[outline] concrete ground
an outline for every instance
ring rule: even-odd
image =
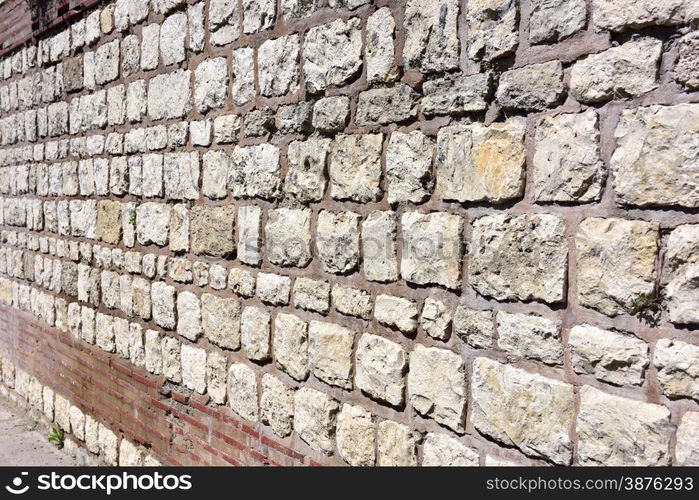
[[[78,465],[75,459],[58,449],[47,441],[47,437],[40,426],[27,415],[12,406],[4,399],[0,397],[0,466],[73,466]]]

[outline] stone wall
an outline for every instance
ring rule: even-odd
[[[376,0],[122,0],[100,4],[0,60],[0,302],[0,351],[4,395],[27,402],[69,433],[71,441],[108,463],[431,465],[560,464],[699,465],[699,92],[699,12],[693,0]]]

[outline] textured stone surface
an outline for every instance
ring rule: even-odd
[[[394,33],[396,25],[394,18],[389,8],[385,7],[379,9],[370,16],[367,21],[367,31],[365,52],[367,72],[367,80],[369,83],[388,82],[395,80],[398,75],[395,58]]]
[[[336,435],[338,454],[344,461],[353,466],[370,466],[375,464],[375,425],[371,413],[357,406],[350,405],[345,403],[337,417]]]
[[[308,325],[302,320],[294,315],[286,313],[280,313],[275,317],[274,324],[274,334],[273,338],[274,354],[274,359],[278,367],[287,373],[293,378],[300,381],[306,379],[309,373],[308,358]]]
[[[259,412],[257,382],[255,372],[247,365],[240,363],[232,363],[228,370],[227,393],[229,406],[239,415],[245,419],[252,421],[257,421]]]
[[[435,72],[449,70],[458,66],[459,41],[457,34],[457,17],[459,13],[459,6],[457,0],[440,0],[432,2],[425,2],[418,0],[409,0],[406,5],[405,18],[404,22],[406,31],[405,45],[403,51],[404,64],[411,68],[416,68],[425,72]]]
[[[224,256],[233,252],[235,248],[233,240],[235,213],[234,206],[195,206],[190,212],[190,236],[192,252],[199,255]]]
[[[335,213],[323,210],[318,216],[316,246],[317,254],[326,272],[341,274],[354,270],[357,266],[359,258],[359,215],[350,211]]]
[[[252,146],[236,147],[231,157],[231,166],[228,179],[228,187],[234,197],[243,198],[253,198],[257,197],[267,199],[276,197],[279,191],[280,181],[279,148],[270,144],[262,144]]]
[[[684,36],[677,42],[678,52],[678,58],[674,70],[676,80],[680,82],[689,89],[695,89],[699,88],[699,32],[694,31]]]
[[[580,392],[580,408],[575,427],[578,438],[578,461],[584,465],[629,466],[650,466],[669,465],[670,455],[669,449],[671,429],[670,413],[665,407],[655,404],[645,403],[608,394],[585,385]]]
[[[524,67],[507,71],[501,75],[496,94],[497,101],[506,109],[522,109],[532,111],[541,111],[558,103],[564,94],[563,71],[561,63],[556,61],[529,65]]]
[[[304,56],[303,64],[306,89],[312,93],[317,93],[329,87],[341,85],[353,77],[361,67],[362,42],[359,18],[353,18],[346,21],[336,20],[330,23],[309,29],[305,37]]]
[[[677,324],[694,324],[699,323],[699,312],[695,306],[699,298],[699,281],[697,277],[699,273],[699,224],[686,224],[676,227],[670,234],[666,242],[665,271],[668,282],[664,289],[664,295],[667,305],[670,321]]]
[[[407,281],[419,284],[439,284],[448,288],[456,288],[460,285],[461,271],[461,257],[462,253],[461,234],[462,220],[460,216],[444,213],[433,213],[425,215],[415,212],[403,214],[401,221],[404,241],[401,262],[401,276]]]
[[[613,186],[619,203],[623,204],[643,206],[665,205],[687,207],[699,207],[699,182],[697,178],[697,168],[694,159],[699,149],[699,144],[693,139],[699,129],[699,104],[679,104],[674,106],[651,106],[622,111],[620,119],[614,134],[617,146],[610,160],[613,177]]]
[[[423,456],[422,465],[427,467],[446,466],[479,466],[479,456],[475,450],[464,445],[455,439],[442,434],[428,433],[423,444]]]
[[[337,200],[349,200],[359,202],[377,201],[381,194],[380,180],[381,176],[381,160],[382,138],[381,134],[368,134],[366,135],[340,135],[336,137],[332,150],[329,171],[331,186],[331,196]]]
[[[361,126],[402,122],[416,116],[417,110],[417,94],[409,85],[399,84],[392,87],[368,90],[359,94],[357,105],[356,123]]]
[[[206,364],[207,352],[203,349],[194,347],[188,344],[183,343],[181,347],[182,381],[185,386],[201,394],[205,393],[206,387],[206,374],[207,362]]]
[[[280,208],[269,212],[268,218],[265,228],[266,254],[269,261],[277,265],[284,266],[305,267],[311,259],[311,211],[307,209],[294,209]]]
[[[348,389],[352,389],[352,374],[353,370],[352,355],[355,333],[346,328],[327,322],[312,320],[309,325],[308,332],[309,340],[308,347],[309,361],[312,373],[319,379],[329,384]]]
[[[369,214],[363,221],[361,225],[361,237],[362,253],[364,258],[363,265],[363,271],[366,278],[371,281],[379,281],[384,282],[398,280],[398,264],[396,246],[396,236],[397,228],[396,213],[389,211],[376,211]]]
[[[655,263],[658,251],[659,239],[657,223],[616,219],[588,218],[581,222],[576,238],[576,253],[578,269],[577,278],[577,288],[579,301],[582,305],[596,309],[605,314],[612,316],[625,312],[632,307],[634,299],[652,294],[655,287],[656,272]]]
[[[416,304],[412,301],[408,299],[390,295],[382,294],[377,296],[374,311],[374,316],[378,322],[391,328],[395,328],[403,332],[410,333],[414,332],[417,328],[417,323],[418,309]]]
[[[198,296],[191,292],[185,291],[177,293],[177,333],[182,336],[195,342],[203,332],[201,317],[201,305]]]
[[[410,354],[410,369],[408,375],[408,389],[409,401],[412,406],[419,414],[429,417],[459,433],[464,432],[466,409],[467,388],[464,362],[459,355],[445,349],[426,347],[418,344]]]
[[[658,379],[663,391],[667,396],[675,398],[682,397],[687,397],[699,400],[699,346],[677,340],[661,339],[656,344],[654,359],[654,364],[658,371]]]
[[[486,110],[488,105],[487,99],[490,93],[490,77],[488,73],[470,75],[468,76],[449,76],[427,81],[423,86],[424,97],[420,100],[420,109],[426,115],[434,115],[457,114],[472,112],[478,112]]]
[[[335,285],[332,289],[331,293],[333,306],[341,313],[347,315],[367,319],[371,316],[373,305],[371,295],[363,290]]]
[[[495,329],[492,311],[473,310],[465,306],[458,306],[455,311],[453,322],[453,328],[456,335],[470,346],[476,348],[488,348],[493,345],[495,336]]]
[[[407,356],[404,350],[398,344],[376,335],[364,334],[359,340],[356,353],[356,374],[355,381],[358,388],[372,397],[396,406],[400,406],[404,403],[405,381],[405,374],[407,367]]]
[[[565,227],[562,219],[556,216],[547,214],[513,216],[502,214],[482,217],[473,222],[469,265],[469,283],[481,294],[500,300],[505,300],[517,298],[521,300],[538,300],[550,303],[561,302],[564,298],[564,289],[567,265],[567,250],[564,239]]]
[[[652,38],[640,38],[612,48],[598,54],[594,54],[576,63],[571,70],[570,85],[572,95],[583,102],[600,102],[614,98],[633,97],[649,92],[657,87],[656,74],[662,48],[662,41]]]
[[[281,437],[285,437],[291,433],[293,428],[294,410],[294,391],[288,388],[277,378],[269,374],[265,374],[262,378],[262,392],[260,398],[260,420],[265,424],[270,426],[275,434]]]
[[[205,292],[201,297],[202,320],[202,324],[204,335],[209,341],[225,349],[238,349],[240,346],[240,322],[241,306],[239,301],[234,298],[219,297]]]
[[[228,78],[228,73],[227,62],[225,58],[213,58],[202,61],[195,70],[194,101],[196,107],[199,112],[203,113],[211,109],[221,108],[225,105],[227,92]]]
[[[408,202],[419,203],[428,199],[431,193],[433,182],[431,171],[432,159],[435,147],[434,142],[421,132],[416,130],[409,133],[397,132],[392,133],[386,151],[386,169],[389,203]]]
[[[696,8],[690,0],[670,0],[658,4],[652,0],[631,1],[627,0],[618,1],[610,0],[592,0],[593,25],[599,30],[623,31],[628,28],[639,28],[649,26],[663,26],[679,24],[698,18]]]
[[[528,455],[545,458],[559,464],[569,464],[572,458],[573,444],[568,434],[574,418],[574,401],[573,386],[556,380],[550,379],[484,358],[474,359],[471,383],[471,421],[478,431],[507,445],[515,446]]]
[[[478,60],[482,59],[488,61],[513,53],[518,44],[518,26],[517,3],[506,0],[476,0],[468,3],[466,10],[468,33],[468,57]]]
[[[563,364],[563,347],[561,337],[560,322],[547,318],[531,315],[498,311],[496,315],[496,324],[498,335],[498,347],[512,355],[539,360],[547,364],[558,365]]]
[[[436,163],[437,181],[436,190],[444,200],[465,202],[472,201],[487,201],[499,203],[521,196],[524,189],[524,174],[526,151],[523,144],[525,124],[524,119],[512,118],[501,124],[496,124],[486,127],[481,124],[457,125],[442,128],[438,133]]]
[[[331,456],[334,450],[335,424],[340,407],[337,401],[324,393],[307,387],[303,387],[296,391],[294,399],[294,429],[299,435],[310,447]]]
[[[441,340],[447,341],[451,333],[451,326],[452,318],[449,308],[443,303],[437,300],[427,297],[424,302],[420,318],[420,326],[429,336]]]
[[[538,43],[563,39],[579,31],[584,28],[587,20],[586,11],[586,4],[584,0],[533,0],[532,5],[532,12],[530,16],[529,35],[529,43]]]
[[[298,88],[299,68],[298,64],[299,54],[299,35],[289,35],[264,42],[260,47],[258,52],[259,80],[261,95],[269,97],[279,96],[295,92]]]
[[[600,198],[603,184],[606,178],[606,170],[600,156],[599,143],[600,138],[597,115],[593,109],[579,114],[562,114],[544,118],[537,126],[535,134],[535,151],[533,159],[534,190],[536,201],[551,202],[593,201]]]
[[[699,464],[699,412],[689,411],[683,415],[677,430],[677,441],[675,454],[677,465],[686,466],[695,466]]]
[[[574,326],[570,331],[568,338],[568,343],[571,354],[571,362],[574,372],[584,374],[590,374],[601,380],[617,385],[642,385],[644,378],[644,372],[649,363],[649,356],[647,344],[631,334],[600,329],[588,324]]]
[[[271,352],[270,338],[271,326],[271,318],[266,309],[254,306],[248,306],[243,309],[241,316],[241,343],[243,350],[249,359],[257,361],[264,361],[270,358]]]

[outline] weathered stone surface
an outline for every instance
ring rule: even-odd
[[[431,168],[435,147],[434,142],[417,129],[409,133],[399,132],[392,132],[386,152],[386,170],[388,190],[388,199],[389,203],[407,202],[420,203],[427,200],[431,194],[433,183]]]
[[[695,466],[699,465],[699,412],[693,411],[688,411],[683,416],[677,429],[675,454],[676,460],[676,464],[682,466]]]
[[[661,339],[656,344],[654,359],[654,364],[658,370],[658,380],[665,394],[669,397],[675,398],[688,397],[699,400],[699,347],[679,340]]]
[[[356,135],[340,135],[336,137],[331,154],[329,173],[331,182],[331,196],[337,200],[349,200],[359,202],[377,201],[381,195],[382,191],[380,186],[381,174],[381,166],[382,134]]]
[[[257,421],[259,413],[257,383],[255,372],[248,366],[241,363],[232,363],[228,371],[227,393],[229,406],[239,415],[248,420]]]
[[[544,214],[512,216],[505,213],[492,216],[484,216],[474,221],[472,231],[469,264],[469,282],[480,294],[500,300],[518,299],[523,300],[538,300],[550,303],[562,302],[565,297],[565,285],[567,270],[567,247],[565,241],[565,227],[562,219],[554,215]]]
[[[394,81],[398,75],[395,58],[394,33],[396,25],[392,14],[389,8],[383,7],[374,12],[367,20],[366,51],[367,83],[389,82]]]
[[[180,118],[186,115],[191,109],[191,99],[190,78],[191,72],[188,70],[178,70],[171,73],[162,74],[154,77],[149,80],[148,91],[148,115],[153,120]]]
[[[136,231],[138,242],[143,245],[145,245],[153,243],[160,246],[165,246],[168,242],[168,234],[171,212],[171,207],[161,203],[148,202],[138,205],[136,211]]]
[[[274,119],[274,114],[270,108],[262,108],[248,111],[244,116],[243,137],[263,137],[274,131],[275,122]]]
[[[359,340],[356,355],[356,373],[355,382],[358,388],[372,397],[389,403],[394,406],[402,406],[405,399],[405,373],[407,369],[407,356],[404,350],[400,345],[379,336],[365,333]]]
[[[289,302],[291,286],[291,279],[287,276],[278,275],[271,273],[259,273],[257,276],[257,296],[265,303],[275,305],[287,305]]]
[[[305,380],[309,373],[308,360],[308,325],[302,320],[295,315],[284,313],[278,313],[275,318],[273,343],[274,349],[274,358],[277,366],[288,374],[293,378],[300,381]]]
[[[467,447],[455,439],[442,434],[428,433],[423,445],[423,455],[422,466],[428,467],[431,466],[479,466],[479,458],[478,454],[474,449]]]
[[[260,399],[260,420],[265,424],[270,426],[275,434],[281,437],[291,434],[293,428],[294,410],[294,390],[286,387],[279,379],[269,374],[265,374],[262,378],[262,391]]]
[[[281,179],[280,180],[279,148],[271,144],[261,144],[252,146],[236,147],[233,152],[231,159],[231,166],[228,179],[228,187],[235,198],[257,198],[269,199],[274,198],[278,195]]]
[[[357,125],[362,126],[401,122],[415,117],[417,113],[417,93],[409,86],[401,83],[392,87],[367,90],[359,94],[357,105],[357,113],[355,119]]]
[[[190,235],[191,249],[194,254],[201,255],[225,256],[233,252],[235,248],[233,237],[235,214],[235,206],[194,206],[190,212]]]
[[[418,309],[416,303],[405,298],[383,294],[379,294],[376,299],[374,315],[378,322],[391,328],[395,328],[406,333],[413,333],[417,328],[417,323]]]
[[[118,78],[119,72],[119,39],[101,45],[95,52],[95,84],[102,85]]]
[[[424,97],[420,100],[420,108],[425,115],[431,116],[436,115],[457,114],[486,111],[488,104],[488,98],[490,94],[490,75],[486,73],[466,76],[462,75],[455,76],[451,75],[437,79],[431,80],[424,83],[423,88]]]
[[[385,420],[378,424],[377,443],[377,461],[379,466],[417,466],[417,440],[416,433],[414,433],[406,426],[389,420]]]
[[[630,334],[604,330],[588,324],[574,326],[569,333],[568,342],[571,354],[571,363],[573,368],[577,373],[590,374],[601,380],[617,385],[639,385],[643,383],[645,370],[649,363],[647,344],[638,338]]]
[[[187,387],[201,394],[206,391],[206,372],[207,364],[206,362],[207,354],[206,350],[183,343],[181,346],[182,383]]]
[[[268,218],[265,227],[266,254],[269,261],[276,265],[283,266],[304,267],[311,261],[311,209],[300,209],[278,208],[268,212]]]
[[[317,378],[329,384],[348,389],[352,389],[352,355],[355,333],[348,329],[331,323],[314,320],[310,322],[308,331],[309,337],[309,344],[308,349],[311,371]]]
[[[450,288],[459,288],[461,281],[461,263],[462,249],[461,238],[462,220],[461,216],[438,212],[427,214],[423,214],[416,212],[405,212],[401,219],[403,239],[403,251],[401,261],[401,276],[407,281],[419,284],[438,284]]]
[[[270,97],[280,96],[295,92],[299,86],[299,36],[294,34],[267,41],[262,44],[258,51],[259,81],[260,91],[263,96]]]
[[[514,446],[532,456],[545,458],[559,464],[567,464],[571,463],[573,444],[568,434],[574,419],[574,393],[572,385],[531,373],[485,358],[474,359],[471,383],[471,421],[478,431],[504,444]]]
[[[301,102],[297,104],[280,105],[275,116],[275,128],[282,134],[296,134],[307,133],[311,131],[312,109],[312,104],[308,102]]]
[[[614,98],[633,97],[649,92],[658,86],[656,76],[662,48],[662,42],[654,38],[639,38],[597,54],[593,54],[582,60],[575,63],[571,70],[570,82],[571,94],[577,99],[584,102],[600,102]]]
[[[372,466],[375,462],[375,425],[371,413],[359,407],[345,403],[337,417],[336,435],[338,455],[351,466]]]
[[[227,391],[227,359],[216,351],[206,351],[206,383],[207,393],[213,402],[221,405],[226,403]]]
[[[527,314],[513,313],[498,311],[496,315],[496,322],[498,334],[498,347],[512,355],[539,360],[547,364],[558,365],[563,364],[563,347],[561,337],[561,327],[559,321]]]
[[[398,267],[396,243],[397,222],[395,212],[389,211],[376,211],[369,214],[362,223],[361,228],[362,233],[361,237],[364,275],[368,280],[382,282],[398,280]]]
[[[676,80],[689,89],[695,89],[699,88],[699,32],[695,31],[681,37],[677,43],[678,57],[675,65],[674,72]]]
[[[241,306],[239,301],[234,298],[226,298],[207,293],[201,295],[202,320],[202,324],[204,335],[209,341],[223,348],[237,350],[240,346],[240,322]]]
[[[699,299],[699,224],[686,224],[678,226],[672,231],[667,239],[667,249],[665,257],[665,274],[668,281],[664,289],[664,297],[666,301],[670,321],[677,324],[694,324],[699,323],[699,312],[696,307]]]
[[[153,319],[157,325],[169,330],[174,329],[176,324],[175,311],[175,288],[160,281],[152,282],[151,289],[151,293],[152,311]]]
[[[299,435],[310,447],[327,455],[331,455],[334,450],[334,443],[336,418],[340,408],[338,401],[323,393],[307,387],[303,387],[296,391],[294,398],[294,429]]]
[[[304,72],[306,89],[311,93],[317,93],[329,87],[341,85],[356,75],[362,64],[362,38],[359,18],[353,18],[346,21],[338,19],[330,23],[309,29],[305,36],[304,53]]]
[[[426,72],[438,72],[452,69],[458,67],[459,41],[457,33],[457,19],[459,12],[459,4],[457,0],[441,0],[430,2],[426,2],[419,0],[409,0],[406,6],[404,24],[406,32],[403,53],[404,62],[407,67],[416,69]]]
[[[242,106],[251,101],[255,96],[256,91],[254,81],[254,49],[247,47],[243,47],[233,51],[232,56],[232,73],[233,77],[232,84],[232,94],[234,105]]]
[[[579,301],[582,305],[596,309],[605,314],[612,316],[623,313],[632,308],[632,302],[640,297],[649,296],[654,292],[656,275],[655,264],[659,243],[658,224],[654,222],[635,221],[612,218],[588,218],[581,222],[576,238],[577,268],[577,289]]]
[[[195,71],[194,102],[197,109],[200,113],[204,113],[212,109],[222,108],[226,103],[226,99],[228,82],[228,76],[227,59],[219,57],[205,60],[198,65]]]
[[[424,302],[420,318],[420,325],[425,332],[433,338],[446,341],[449,337],[451,333],[451,329],[452,317],[449,309],[445,304],[438,300],[427,297]]]
[[[418,343],[410,354],[410,369],[408,375],[408,386],[409,402],[419,414],[433,419],[459,433],[464,432],[465,426],[467,389],[464,363],[460,356],[449,350],[431,347],[425,347]]]
[[[159,45],[162,63],[166,66],[178,63],[185,59],[185,39],[187,32],[186,24],[187,24],[186,14],[182,12],[168,16],[161,25]]]
[[[302,277],[295,278],[293,289],[294,303],[295,307],[326,314],[330,307],[330,294],[331,288],[328,282]]]
[[[210,44],[219,46],[230,43],[238,39],[240,35],[241,28],[239,18],[238,2],[230,0],[210,0],[208,7],[209,28],[211,32],[210,37]]]
[[[681,24],[699,17],[696,7],[690,0],[668,0],[659,4],[651,0],[632,1],[628,0],[617,1],[613,0],[592,0],[592,18],[594,26],[599,30],[623,31],[628,28],[638,28],[657,25],[666,26]]]
[[[313,110],[312,125],[320,131],[327,132],[334,132],[343,130],[347,124],[350,111],[350,99],[346,96],[333,96],[320,99],[315,103]]]
[[[457,125],[442,128],[438,133],[437,140],[438,150],[436,158],[437,191],[443,199],[463,202],[474,201],[485,201],[500,203],[522,196],[524,189],[524,176],[526,157],[524,142],[525,121],[520,118],[512,118],[503,123],[497,123],[486,127],[481,124]]]
[[[332,301],[334,306],[340,313],[365,319],[370,318],[373,306],[371,295],[367,292],[358,289],[340,286],[336,284],[332,289]]]
[[[271,317],[269,313],[265,308],[253,306],[248,306],[243,309],[241,317],[241,343],[243,350],[249,359],[256,361],[264,361],[270,358],[271,353],[270,336]]]
[[[600,156],[599,142],[600,138],[597,115],[594,110],[590,109],[582,113],[563,114],[545,117],[537,126],[535,134],[535,151],[533,159],[534,194],[537,201],[549,202],[553,201],[564,202],[578,201],[582,202],[599,200],[606,177],[606,170]]]
[[[559,102],[563,96],[565,88],[563,81],[563,71],[561,63],[557,61],[552,61],[547,63],[533,64],[504,72],[501,76],[496,94],[497,101],[506,109],[522,109],[532,111],[540,111],[553,106]]]
[[[514,52],[518,44],[518,4],[507,0],[475,0],[468,3],[466,12],[468,39],[467,38],[468,56],[472,59],[489,61]]]
[[[529,34],[529,41],[533,44],[551,41],[561,40],[583,29],[586,23],[586,2],[582,0],[533,0],[532,5],[532,11],[530,15]]]
[[[109,244],[118,244],[121,239],[122,229],[121,217],[122,205],[119,201],[101,200],[97,204],[97,216],[96,235],[97,239]]]
[[[290,194],[303,203],[316,201],[320,201],[324,195],[326,183],[325,172],[326,159],[330,148],[331,140],[324,138],[310,138],[305,141],[294,141],[289,144],[287,156],[288,160],[288,169],[284,185],[285,192]]]
[[[185,291],[177,293],[177,333],[182,336],[192,341],[196,341],[203,332],[201,316],[201,307],[199,297],[191,292]]]
[[[670,457],[669,447],[672,428],[670,421],[670,412],[663,406],[638,401],[607,394],[589,386],[584,386],[580,391],[580,408],[576,423],[576,433],[578,437],[578,461],[583,465],[628,466],[650,466],[669,465]]]
[[[249,205],[247,206],[238,206],[237,231],[237,257],[240,261],[250,265],[259,265],[262,258],[260,240],[262,211],[260,207]]]
[[[693,160],[699,152],[699,144],[693,139],[699,130],[699,104],[680,104],[673,106],[651,106],[622,111],[615,133],[617,146],[609,162],[613,173],[613,186],[619,203],[623,204],[643,206],[663,205],[689,207],[699,207],[699,182],[697,178],[697,167]]]
[[[318,219],[316,243],[317,254],[326,272],[341,274],[347,273],[356,269],[359,259],[359,215],[349,211],[334,213],[324,210],[318,214]]]

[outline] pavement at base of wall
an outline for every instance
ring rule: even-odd
[[[0,466],[75,466],[79,463],[72,457],[57,448],[48,441],[42,426],[25,413],[4,399],[0,397]]]

